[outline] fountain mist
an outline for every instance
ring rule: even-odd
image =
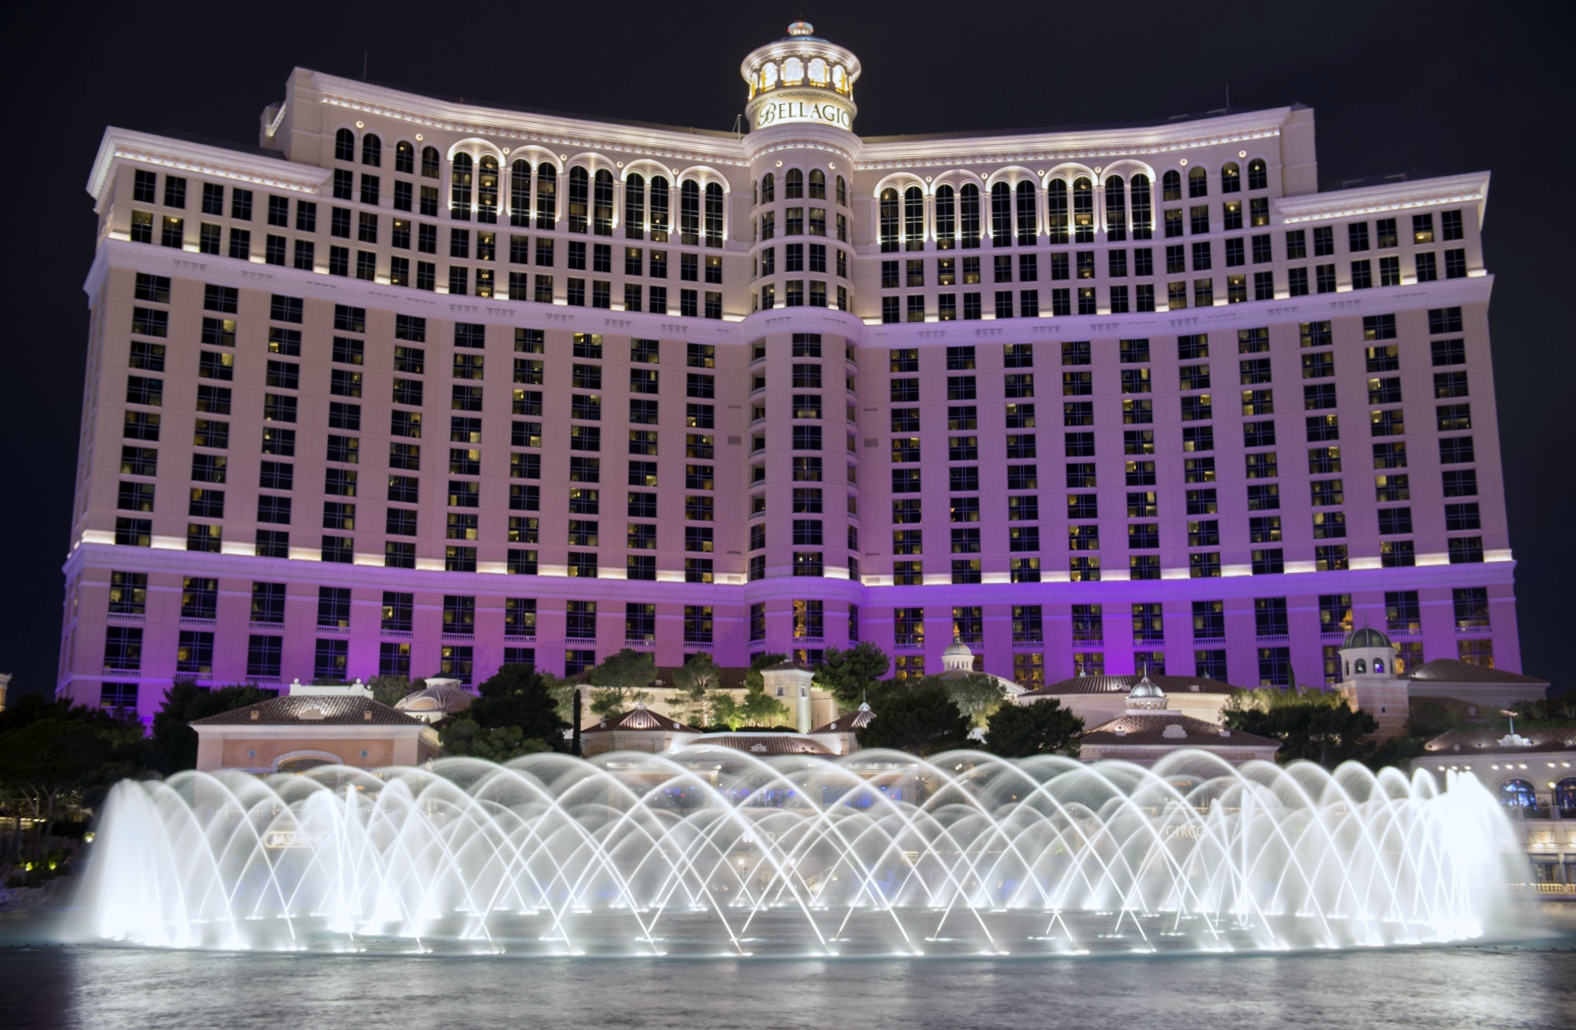
[[[1431,776],[1345,765],[1332,774],[1311,764],[1229,766],[1201,752],[1177,752],[1150,770],[1115,761],[1088,765],[1056,756],[1009,762],[976,752],[954,752],[926,762],[896,752],[862,751],[835,761],[805,757],[759,758],[714,746],[660,755],[529,756],[502,766],[467,758],[372,773],[338,766],[260,778],[238,772],[184,773],[163,782],[122,782],[108,800],[81,897],[78,938],[156,946],[243,949],[409,949],[544,954],[1055,954],[1369,946],[1463,940],[1494,933],[1508,863],[1521,860],[1493,796],[1468,777],[1440,792]]]

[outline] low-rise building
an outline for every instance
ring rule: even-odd
[[[298,771],[324,764],[340,764],[364,768],[417,765],[438,757],[440,748],[437,732],[424,723],[373,699],[371,690],[359,683],[335,686],[303,685],[294,681],[284,696],[193,721],[190,726],[199,735],[197,770],[238,769],[259,774]]]
[[[1273,761],[1280,742],[1169,710],[1167,693],[1145,676],[1127,694],[1123,715],[1086,731],[1079,739],[1081,757],[1086,763],[1115,758],[1148,767],[1175,750],[1185,748],[1205,751],[1235,765],[1254,760]]]

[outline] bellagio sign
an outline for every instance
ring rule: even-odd
[[[765,128],[776,124],[795,123],[814,123],[823,124],[851,131],[852,113],[848,108],[834,101],[822,99],[812,100],[785,99],[762,103],[756,114],[756,128]]]

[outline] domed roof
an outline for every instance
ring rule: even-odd
[[[1391,648],[1392,644],[1385,633],[1367,626],[1363,626],[1349,634],[1341,646],[1341,650],[1357,648]]]
[[[440,714],[445,715],[453,714],[468,708],[474,699],[472,695],[458,687],[441,685],[427,687],[413,692],[400,699],[395,705],[396,709],[414,715]]]
[[[1129,694],[1129,698],[1160,698],[1165,696],[1163,690],[1151,681],[1146,675],[1133,687]]]
[[[955,639],[954,643],[948,646],[943,653],[943,657],[964,657],[973,658],[973,652],[971,648],[960,640]]]

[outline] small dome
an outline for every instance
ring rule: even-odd
[[[949,645],[943,652],[943,657],[964,657],[973,658],[973,652],[971,648],[960,640],[955,640],[953,644]]]
[[[1349,634],[1341,646],[1341,650],[1360,648],[1391,648],[1392,644],[1386,634],[1365,625]]]
[[[463,711],[470,706],[475,697],[456,685],[429,685],[422,689],[412,692],[399,700],[394,706],[398,710],[426,722],[435,722]]]
[[[1132,689],[1129,694],[1129,698],[1160,698],[1166,696],[1161,688],[1148,679],[1146,674]]]

